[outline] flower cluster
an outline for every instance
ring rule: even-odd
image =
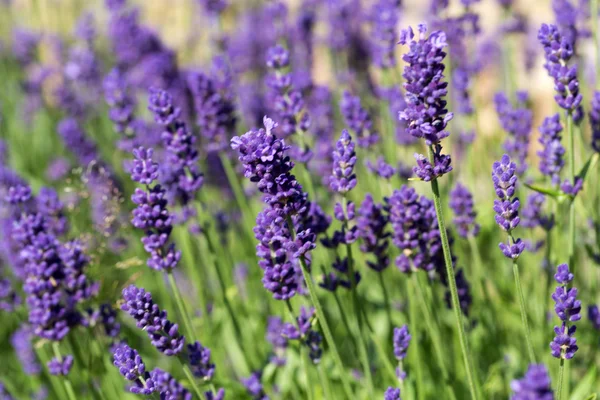
[[[379,135],[374,129],[371,117],[367,111],[363,107],[361,103],[360,97],[352,95],[349,91],[344,91],[340,103],[340,110],[346,124],[355,134],[357,138],[357,142],[360,147],[371,147],[379,141]]]
[[[388,388],[384,394],[384,400],[401,400],[400,393],[400,389],[391,387],[388,387]]]
[[[494,210],[496,214],[495,218],[498,225],[509,234],[509,244],[502,242],[499,246],[505,256],[515,260],[518,258],[525,248],[525,244],[520,238],[515,240],[511,232],[519,225],[520,219],[519,214],[520,200],[515,196],[517,182],[516,169],[516,164],[512,162],[509,156],[505,154],[500,161],[493,162],[492,171],[492,179],[495,191],[499,199],[494,201]]]
[[[596,305],[590,305],[588,308],[588,317],[595,329],[600,330],[600,308]]]
[[[540,400],[554,400],[554,396],[551,385],[551,381],[546,367],[542,364],[532,364],[529,367],[524,377],[519,380],[514,380],[511,384],[512,393],[511,400],[529,400],[533,399]]]
[[[561,326],[555,326],[554,331],[556,335],[550,345],[552,355],[557,358],[567,359],[571,359],[578,349],[576,338],[574,336],[577,327],[568,323],[577,321],[581,319],[581,302],[576,299],[577,293],[577,288],[568,288],[574,277],[567,264],[562,264],[557,267],[557,273],[553,276],[559,285],[551,296],[555,303],[555,311],[557,315],[562,322]]]
[[[475,220],[477,214],[474,209],[473,196],[465,186],[459,183],[458,182],[450,193],[449,205],[455,215],[453,222],[456,226],[459,236],[466,238],[470,236],[476,236],[479,232],[480,227]]]
[[[356,226],[358,236],[362,241],[360,248],[364,253],[373,255],[375,260],[371,260],[367,261],[367,265],[374,270],[380,272],[387,268],[389,262],[388,249],[390,233],[386,229],[389,221],[382,204],[375,203],[371,194],[367,193],[364,200],[359,208]]]
[[[402,362],[406,357],[408,348],[412,337],[409,332],[407,324],[399,328],[398,327],[394,328],[393,335],[393,343],[394,355],[399,364],[397,368],[396,373],[398,379],[403,380],[405,379],[406,375],[402,368]]]
[[[226,76],[220,77],[216,70],[211,74],[200,72],[193,72],[188,76],[187,85],[192,95],[197,125],[204,140],[207,151],[221,151],[226,149],[230,135],[235,129],[237,121],[234,102],[231,91],[231,79],[228,69],[223,58],[216,58],[214,68]]]
[[[300,343],[308,348],[309,356],[313,363],[318,364],[322,354],[322,350],[321,346],[322,338],[321,334],[312,327],[316,319],[314,307],[309,309],[302,307],[299,315],[296,319],[296,323],[288,323],[284,324],[281,330],[281,335],[288,340],[298,340]]]
[[[399,10],[400,2],[397,0],[379,0],[373,4],[371,11],[371,50],[374,64],[381,68],[393,68],[396,64],[394,50],[397,40],[396,29],[399,19]]]
[[[517,160],[517,173],[520,177],[526,171],[527,167],[526,161],[530,139],[530,134],[533,122],[533,114],[531,110],[527,108],[528,96],[526,92],[518,92],[516,96],[518,103],[517,108],[512,105],[505,93],[499,92],[494,97],[495,106],[502,128],[511,136],[504,142],[504,149],[510,156]]]
[[[592,98],[590,107],[589,116],[590,123],[592,132],[592,147],[596,152],[600,152],[600,91],[595,91]]]
[[[131,168],[131,179],[146,186],[146,190],[136,188],[131,200],[137,205],[132,214],[132,223],[136,228],[144,230],[145,234],[142,240],[145,249],[150,255],[146,264],[152,269],[169,271],[176,267],[181,257],[180,251],[176,250],[174,243],[170,242],[170,236],[173,226],[173,218],[167,207],[168,202],[166,190],[159,184],[151,186],[158,178],[159,172],[159,165],[152,160],[153,150],[140,147],[133,150],[134,159]]]
[[[261,382],[261,374],[258,372],[256,372],[251,374],[248,378],[241,378],[242,383],[246,389],[247,393],[251,396],[252,400],[269,400],[269,398],[265,392],[263,386]]]
[[[446,108],[447,82],[444,82],[444,66],[443,61],[446,55],[443,49],[447,46],[446,37],[442,31],[436,31],[427,36],[427,27],[422,24],[418,26],[419,37],[417,42],[412,28],[401,31],[400,44],[409,44],[409,52],[403,56],[403,60],[408,64],[405,68],[403,75],[405,79],[404,87],[406,91],[406,109],[399,114],[399,118],[407,122],[407,132],[414,136],[425,140],[426,145],[430,147],[432,155],[430,160],[420,154],[416,154],[417,165],[414,169],[415,174],[424,181],[430,181],[452,171],[450,156],[442,154],[441,140],[449,135],[446,126],[453,116]]]
[[[69,355],[60,359],[56,358],[52,358],[47,364],[48,369],[50,374],[57,376],[61,375],[64,376],[68,375],[73,365],[73,356]]]
[[[239,137],[234,137],[231,141],[231,148],[237,151],[244,168],[244,175],[252,181],[257,183],[258,188],[264,195],[263,201],[268,205],[257,217],[257,224],[254,230],[258,242],[257,254],[261,260],[258,265],[264,270],[263,283],[276,299],[286,300],[294,296],[297,292],[302,278],[298,271],[298,262],[309,262],[309,253],[315,246],[316,237],[309,224],[305,223],[311,206],[302,187],[291,172],[294,164],[284,153],[289,147],[274,135],[273,130],[277,125],[271,120],[265,117],[265,129],[252,130]]]
[[[121,343],[114,348],[113,355],[113,364],[117,367],[119,372],[128,380],[135,384],[128,389],[135,394],[150,395],[156,391],[155,383],[147,369],[141,357],[138,352],[130,347],[126,343]]]
[[[574,118],[579,114],[581,119],[583,114],[580,108],[582,99],[582,95],[579,91],[579,81],[577,75],[577,64],[568,65],[574,54],[573,46],[574,44],[573,39],[560,32],[557,26],[552,24],[543,24],[538,32],[538,39],[544,49],[546,61],[544,65],[550,76],[554,79],[555,89],[557,93],[555,99],[558,105],[562,108],[573,114]]]
[[[132,138],[136,136],[134,120],[134,115],[136,104],[135,100],[128,91],[128,86],[124,74],[119,69],[115,68],[108,73],[104,79],[103,83],[104,95],[106,102],[110,108],[109,113],[109,117],[113,123],[116,131],[128,139]]]
[[[179,332],[178,325],[168,320],[166,311],[160,309],[158,305],[153,302],[151,294],[145,290],[132,285],[123,289],[123,296],[124,302],[120,308],[135,319],[137,327],[147,332],[152,344],[161,352],[168,356],[176,355],[183,350],[184,342],[184,338]]]
[[[546,176],[550,177],[552,184],[556,185],[560,183],[560,172],[564,165],[564,158],[565,150],[561,142],[561,138],[562,126],[560,122],[560,116],[558,113],[550,117],[545,118],[542,125],[539,129],[540,135],[539,142],[543,148],[536,154],[540,157],[539,168],[541,173]]]
[[[167,189],[170,202],[178,201],[181,205],[186,206],[194,199],[204,180],[203,176],[198,169],[198,152],[195,145],[197,139],[188,129],[181,117],[181,109],[175,106],[171,95],[164,90],[153,88],[150,91],[149,104],[148,108],[154,115],[155,122],[164,127],[161,137],[167,154],[161,172],[161,181]]]

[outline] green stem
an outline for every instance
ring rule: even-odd
[[[190,319],[188,314],[180,291],[177,285],[174,277],[170,269],[167,274],[169,284],[173,292],[180,316],[182,318],[185,329],[188,336],[192,341],[196,341],[197,339]]]
[[[569,224],[568,255],[568,264],[572,272],[575,273],[574,257],[575,255],[574,249],[575,233],[575,209],[574,198],[569,204]],[[572,185],[575,185],[575,150],[574,137],[573,120],[571,112],[567,112],[567,128],[569,139],[569,171],[570,181]]]
[[[371,337],[379,354],[380,360],[382,360],[386,371],[391,379],[391,382],[396,382],[397,378],[395,369],[388,357],[384,347],[380,340],[377,336],[375,332],[371,332]]]
[[[518,298],[520,309],[521,316],[528,352],[530,363],[535,363],[535,357],[533,349],[527,315],[525,305],[524,297],[522,287],[520,281],[520,276],[518,264],[515,259],[513,262],[513,269],[515,284],[517,288]]]
[[[198,295],[198,300],[202,316],[206,317],[206,320],[209,321],[206,295],[206,291],[202,284],[204,281],[201,276],[199,268],[195,265],[194,256],[194,249],[191,244],[190,235],[185,229],[185,227],[180,227],[181,229],[174,230],[176,237],[180,246],[182,246],[182,256],[185,267],[188,273],[194,282],[194,286]]]
[[[219,156],[229,183],[239,208],[242,212],[244,224],[247,236],[250,241],[254,238],[252,231],[253,221],[248,219],[254,215],[243,191],[242,186],[237,176],[231,161],[224,152],[220,152]]]
[[[390,331],[393,329],[393,323],[391,313],[391,307],[390,303],[389,294],[386,287],[385,282],[382,275],[383,275],[383,271],[377,273],[383,293],[386,312],[389,327]]]
[[[311,301],[316,310],[318,319],[328,345],[340,374],[340,378],[342,382],[343,389],[348,399],[352,399],[354,398],[351,387],[344,369],[343,364],[334,339],[331,330],[327,321],[321,304],[316,293],[316,289],[314,283],[306,265],[304,258],[300,258],[300,263],[302,271],[309,293]],[[293,226],[291,226],[291,231],[293,230]]]
[[[326,374],[323,370],[322,366],[319,364],[317,367],[319,377],[321,385],[323,389],[325,400],[333,400],[333,396],[331,390],[328,379],[327,380]]]
[[[306,382],[305,380],[306,385],[305,389],[309,399],[310,400],[314,399],[313,394],[312,387],[309,376],[310,375],[309,368],[309,363],[307,362],[308,354],[302,347],[302,342],[305,337],[301,337],[301,348],[299,349],[300,357],[302,361],[302,366],[304,371]],[[292,324],[296,325],[300,329],[290,300],[288,298],[285,302],[287,307],[288,313],[290,319]]]
[[[410,300],[409,298],[409,313],[411,325],[411,330],[413,331],[414,343],[410,350],[414,353],[416,376],[416,382],[417,400],[423,400],[425,397],[425,387],[423,383],[423,372],[422,368],[420,343],[418,343],[418,339],[420,330],[420,323],[417,310],[416,302],[423,303],[426,299],[420,299],[419,301],[414,287],[411,288],[412,295]],[[445,370],[445,363],[442,359],[441,366],[443,371]],[[447,373],[443,372],[444,380],[447,381]],[[404,390],[401,387],[401,392]]]
[[[65,375],[62,379],[67,395],[68,399],[71,400],[76,400],[77,398],[75,395],[70,379],[66,376]],[[63,359],[59,348],[59,343],[53,340],[52,344],[52,348],[55,356],[60,363]]]
[[[472,272],[482,299],[488,298],[487,293],[484,287],[484,281],[483,274],[481,257],[477,243],[476,239],[473,235],[469,234],[468,239],[469,245],[471,252],[473,264]]]
[[[558,381],[556,393],[557,396],[557,400],[561,400],[562,398],[564,375],[564,359],[562,358],[560,359],[559,372]]]
[[[437,179],[432,179],[431,184],[435,207],[442,246],[448,282],[450,289],[452,306],[458,331],[461,350],[466,370],[469,388],[472,399],[477,400],[478,394],[472,362],[472,357],[470,353],[465,330],[462,318],[460,305],[453,266],[451,252],[444,220],[440,193]],[[433,165],[433,150],[431,146],[428,147],[429,156]]]
[[[196,380],[194,376],[186,362],[185,362],[181,359],[179,359],[180,362],[184,373],[192,386],[192,388],[196,395],[199,399],[205,399],[204,393],[202,392],[196,382]]]
[[[334,291],[333,294],[341,316],[344,325],[348,334],[351,339],[354,348],[358,348],[358,344],[356,343],[356,339],[350,326],[345,310],[344,310],[338,295],[337,291]]]

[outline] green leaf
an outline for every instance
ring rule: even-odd
[[[597,394],[593,394],[589,395],[589,396],[584,399],[586,400],[596,400],[597,396]]]
[[[555,199],[559,199],[562,195],[563,194],[559,191],[554,189],[550,189],[546,188],[533,184],[524,183],[524,185],[530,189],[543,194],[547,195]]]
[[[585,182],[585,180],[587,176],[590,169],[597,163],[600,156],[600,154],[598,153],[594,153],[587,161],[577,175],[579,177]]]
[[[570,397],[569,396],[570,400],[588,400],[597,398],[595,394],[589,395],[585,394],[589,393],[594,390],[594,386],[596,383],[597,368],[593,366],[587,373],[580,381],[573,391]]]

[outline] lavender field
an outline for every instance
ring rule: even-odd
[[[20,399],[165,400],[427,400],[432,399],[595,400],[600,392],[600,0],[0,0],[0,400]]]

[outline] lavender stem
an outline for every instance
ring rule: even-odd
[[[454,313],[459,335],[459,339],[467,376],[470,391],[472,399],[477,400],[478,395],[472,363],[472,357],[470,353],[467,339],[462,318],[460,305],[449,243],[446,230],[437,179],[430,180],[433,194],[434,202],[444,257],[448,282],[450,288],[452,307]],[[432,146],[428,146],[428,155],[433,166],[434,164],[434,155]]]
[[[476,284],[480,293],[481,298],[489,300],[489,297],[485,288],[484,280],[482,270],[482,264],[481,257],[475,236],[469,234],[467,238],[471,252],[472,257],[473,265],[474,266],[472,270]]]
[[[516,260],[513,260],[513,270],[515,282],[517,289],[518,297],[523,328],[525,332],[525,337],[530,361],[531,365],[535,363],[535,357],[533,349],[528,321],[523,293],[522,288],[520,281],[520,276],[518,264]]]
[[[560,359],[559,370],[559,374],[556,393],[557,395],[557,400],[561,400],[562,398],[564,375],[564,359],[562,358]]]
[[[575,208],[574,199],[572,199],[569,204],[569,224],[568,255],[568,264],[572,270],[575,274],[575,267],[574,258],[575,254],[574,250],[575,234]],[[569,171],[570,181],[575,186],[575,148],[574,139],[573,118],[571,112],[567,112],[566,121],[567,119],[567,129],[569,140]]]
[[[190,319],[181,294],[171,270],[168,270],[167,275],[169,284],[173,292],[178,310],[181,318],[182,318],[185,329],[188,336],[192,341],[196,341],[197,339]]]

